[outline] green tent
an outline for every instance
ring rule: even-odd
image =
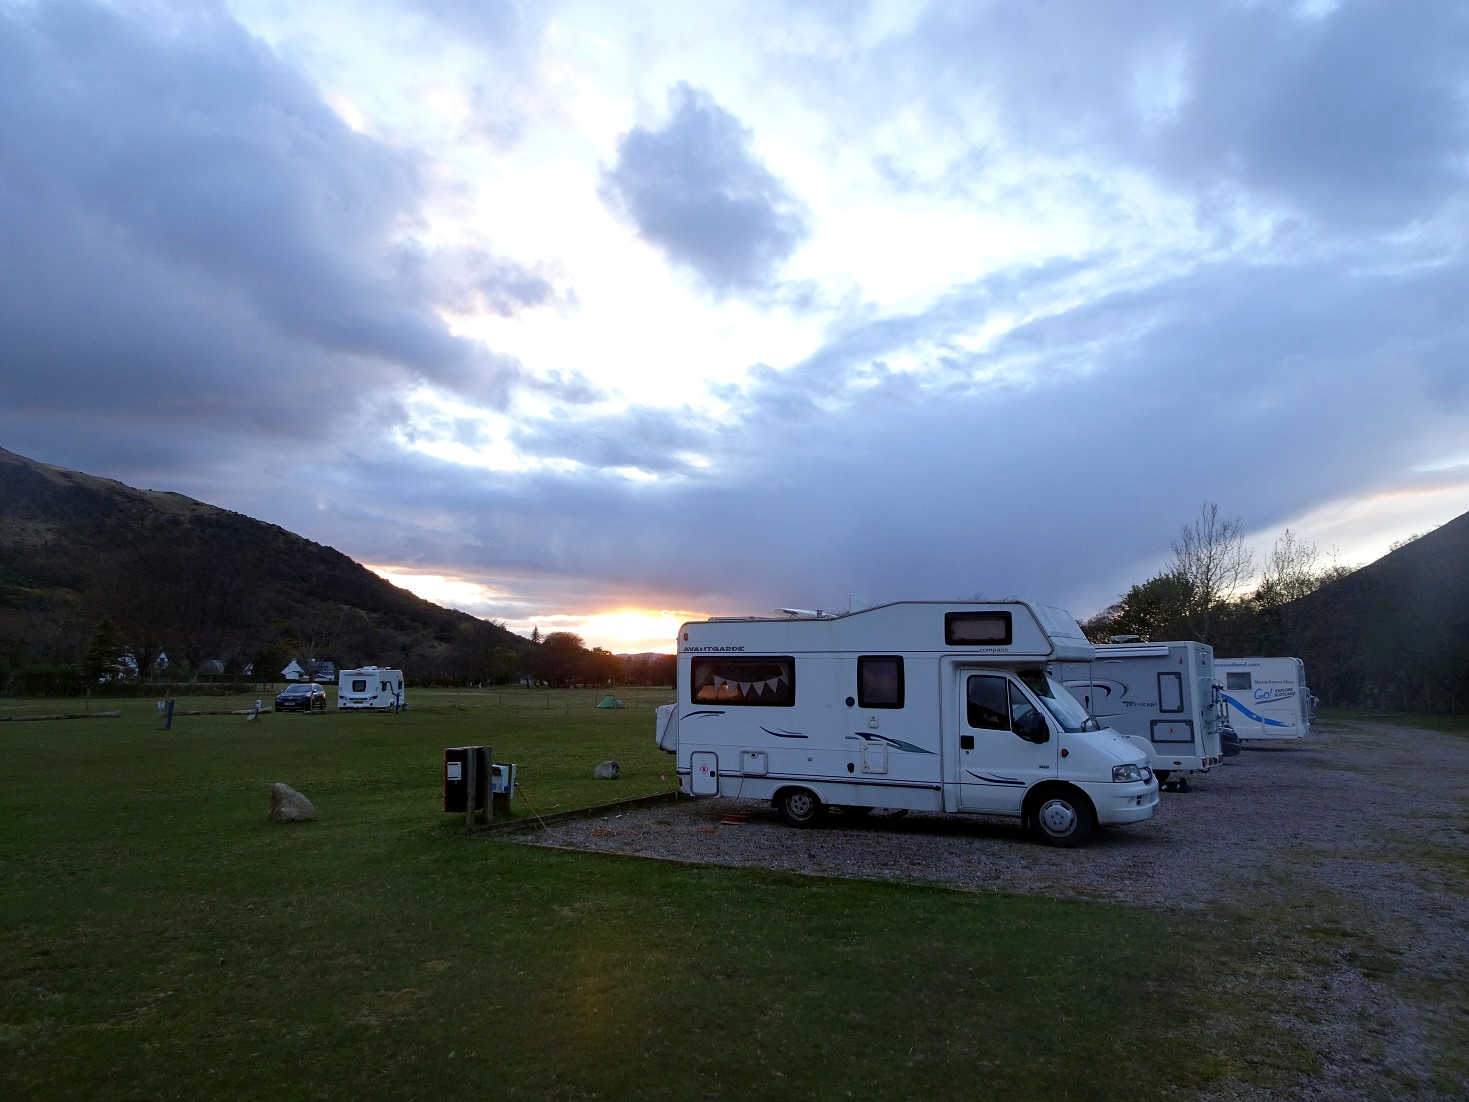
[[[608,693],[600,702],[596,707],[605,709],[608,708],[624,708],[625,704],[614,696]]]

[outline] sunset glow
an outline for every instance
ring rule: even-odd
[[[602,647],[614,653],[674,653],[677,630],[686,621],[706,618],[707,612],[656,608],[621,607],[604,611],[580,611],[557,606],[551,601],[530,601],[513,595],[504,587],[441,573],[421,572],[393,565],[365,564],[370,570],[395,585],[437,604],[502,624],[509,630],[528,639],[537,628],[543,637],[554,632],[571,632],[581,637],[588,648]]]

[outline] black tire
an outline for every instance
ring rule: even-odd
[[[782,819],[789,825],[796,827],[809,827],[816,823],[821,816],[823,808],[820,800],[812,791],[802,788],[788,788],[780,793],[776,801],[776,807]]]
[[[1088,800],[1076,791],[1068,789],[1050,789],[1034,799],[1030,809],[1029,816],[1038,837],[1052,845],[1069,848],[1082,846],[1091,838],[1096,826],[1095,813]]]
[[[1160,785],[1167,783],[1172,771],[1167,770],[1155,770],[1154,775]]]

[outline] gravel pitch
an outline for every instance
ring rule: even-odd
[[[1176,912],[1212,909],[1237,930],[1264,913],[1280,928],[1333,922],[1349,933],[1340,952],[1304,980],[1279,979],[1281,1003],[1307,1009],[1283,1024],[1317,1052],[1322,1068],[1287,1092],[1221,1091],[1215,1098],[1469,1098],[1469,1081],[1443,1077],[1442,1047],[1464,1037],[1462,988],[1469,975],[1469,888],[1462,878],[1469,856],[1469,826],[1464,779],[1469,776],[1469,739],[1412,729],[1358,722],[1320,726],[1302,743],[1252,746],[1180,793],[1164,792],[1157,816],[1147,823],[1101,831],[1084,849],[1064,850],[1033,841],[1012,820],[875,812],[859,819],[832,813],[815,829],[785,827],[769,804],[725,799],[688,801],[563,822],[522,838],[534,844],[721,865],[759,867],[822,875],[932,882],[959,888],[1111,900]],[[1446,982],[1456,992],[1447,1005],[1422,993]],[[1378,966],[1363,961],[1363,943],[1380,947]]]

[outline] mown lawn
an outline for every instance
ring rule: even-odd
[[[419,693],[401,716],[182,716],[167,733],[148,702],[123,702],[124,718],[0,724],[0,1092],[7,1097],[496,1097],[501,1098],[1100,1097],[1190,1092],[1224,1080],[1279,1086],[1310,1066],[1309,1053],[1276,1037],[1265,1060],[1252,1040],[1281,1008],[1214,984],[1197,920],[1118,906],[543,851],[464,832],[463,818],[440,813],[441,749],[474,741],[519,764],[521,783],[542,812],[662,790],[670,760],[652,745],[654,693],[625,710],[595,711],[593,694],[506,694]],[[319,806],[320,822],[285,826],[263,820],[271,781],[289,781]],[[620,782],[592,781],[592,766],[610,756],[624,767]]]

